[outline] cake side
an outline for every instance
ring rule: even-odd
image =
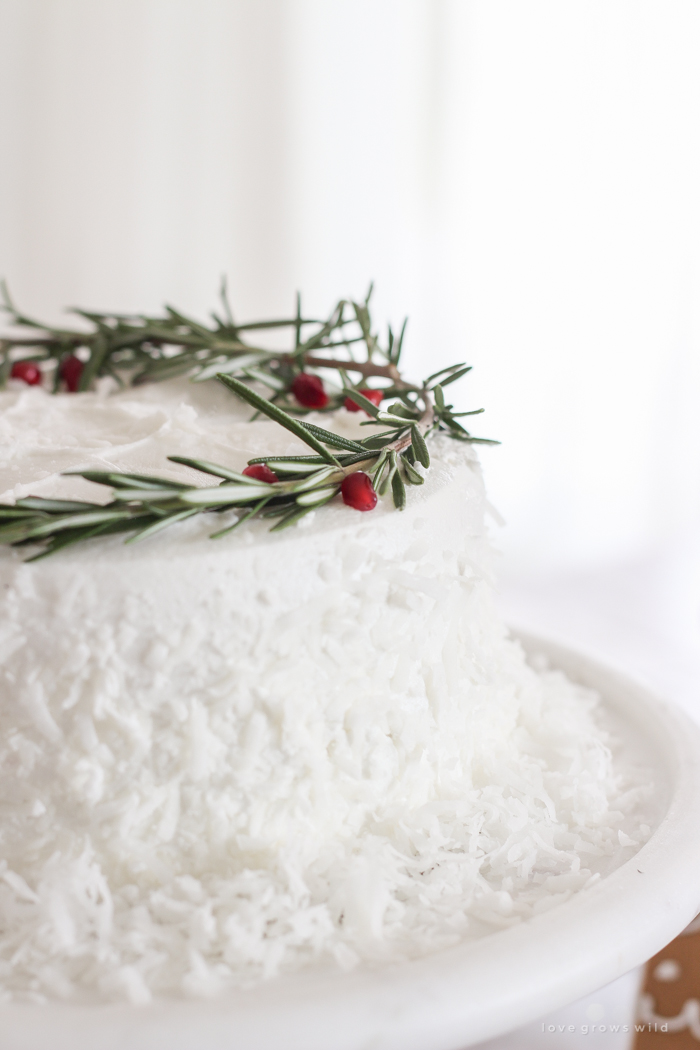
[[[461,457],[437,467],[404,515],[389,510],[361,518],[341,505],[289,532],[271,536],[258,525],[222,543],[206,539],[212,526],[199,519],[173,530],[164,543],[125,546],[119,537],[100,541],[35,564],[24,564],[16,551],[0,554],[0,578],[4,592],[4,719],[43,750],[41,779],[50,771],[50,806],[65,807],[65,823],[75,827],[77,805],[86,824],[100,823],[99,804],[138,787],[139,804],[152,799],[155,784],[177,794],[179,783],[222,778],[221,791],[234,792],[236,818],[224,834],[222,849],[233,835],[246,835],[274,847],[300,833],[320,839],[358,827],[371,807],[397,797],[424,801],[431,795],[423,745],[445,674],[458,681],[478,662],[479,632],[493,629],[483,615],[490,556],[483,531],[483,487],[477,465]],[[367,780],[359,799],[345,795],[346,779]],[[389,720],[407,721],[388,750]],[[477,607],[469,634],[464,636],[464,615],[470,603]],[[148,839],[160,817],[150,816],[142,831]],[[175,832],[162,828],[153,842],[169,841]],[[315,799],[300,808],[297,790]],[[450,649],[468,654],[464,668]],[[5,773],[12,786],[16,771],[9,762]],[[213,829],[205,837],[211,845],[222,836]],[[55,810],[44,819],[55,824]]]
[[[289,531],[271,536],[259,521],[224,540],[211,542],[208,516],[175,526],[157,541],[127,546],[118,538],[98,540],[27,566],[16,551],[0,551],[1,619],[0,796],[4,826],[0,894],[0,985],[8,996],[126,996],[143,1002],[153,994],[203,994],[331,957],[341,966],[421,954],[525,917],[586,885],[596,866],[620,857],[623,827],[629,856],[644,838],[634,814],[635,794],[614,770],[592,696],[556,674],[532,671],[494,613],[483,483],[472,451],[437,436],[430,474],[401,513],[383,504],[366,516],[334,504]],[[277,455],[294,448],[270,423],[227,421],[171,392],[82,397],[56,404],[61,423],[35,418],[48,455],[33,467],[44,496],[87,482],[60,480],[51,465],[103,463],[118,469],[160,469],[162,448],[230,463],[235,468],[279,440]],[[71,446],[70,413],[95,425],[95,446]],[[100,428],[107,418],[120,421],[109,440]],[[20,412],[38,412],[36,399],[15,411],[14,434]],[[4,491],[19,495],[8,469]],[[358,426],[338,413],[337,426]]]

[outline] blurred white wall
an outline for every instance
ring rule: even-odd
[[[65,304],[152,310],[166,299],[203,314],[213,305],[220,273],[228,272],[239,316],[288,310],[298,286],[314,310],[328,310],[336,296],[362,293],[371,277],[377,282],[377,309],[383,318],[411,314],[408,366],[416,374],[465,358],[476,367],[457,395],[465,405],[488,408],[474,431],[503,439],[502,449],[484,451],[492,497],[509,522],[503,537],[507,569],[585,569],[639,557],[686,534],[700,518],[700,447],[696,408],[700,394],[700,7],[695,0],[169,0],[0,0],[0,268],[23,307],[54,319]]]

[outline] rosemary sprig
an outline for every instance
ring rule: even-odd
[[[417,464],[427,471],[431,461],[426,437],[439,430],[466,442],[498,443],[472,436],[457,419],[474,413],[455,413],[445,399],[444,388],[470,370],[461,363],[432,374],[420,387],[404,381],[398,369],[407,322],[396,338],[390,327],[385,348],[373,330],[369,306],[371,289],[363,303],[342,299],[325,322],[303,317],[300,297],[294,318],[237,325],[222,284],[222,317],[212,314],[213,327],[202,325],[169,306],[161,318],[75,311],[93,326],[89,332],[47,327],[18,312],[2,284],[3,307],[15,325],[34,329],[35,335],[0,340],[0,378],[7,376],[21,353],[56,369],[53,387],[59,387],[61,363],[66,356],[83,355],[79,389],[86,389],[97,377],[108,374],[132,385],[184,373],[199,382],[213,376],[254,409],[285,427],[309,447],[310,455],[251,458],[249,465],[264,463],[281,479],[271,483],[207,461],[176,456],[169,458],[217,479],[214,485],[202,487],[145,475],[86,470],[71,472],[113,490],[112,500],[106,504],[29,497],[0,507],[0,543],[41,549],[27,560],[33,561],[88,538],[122,532],[130,533],[129,544],[150,537],[172,524],[203,513],[236,512],[235,521],[211,534],[218,539],[254,517],[274,517],[273,532],[289,527],[336,496],[349,473],[366,471],[380,496],[391,491],[396,508],[405,508],[407,487],[424,483]],[[294,397],[294,379],[303,374],[316,376],[319,369],[337,371],[342,385],[326,394],[323,410],[337,409],[348,399],[369,416],[363,425],[382,430],[356,442],[299,418],[309,410]],[[247,341],[247,333],[291,327],[295,345],[287,352],[268,350]],[[362,392],[369,377],[383,381],[382,398],[398,399],[382,409]],[[366,359],[356,361],[350,348],[359,343],[365,344]],[[356,386],[349,383],[348,372],[359,376]],[[272,391],[270,398],[260,395],[260,385]],[[330,356],[341,347],[345,357]]]
[[[198,382],[224,373],[247,383],[262,383],[275,392],[275,401],[293,415],[301,410],[291,391],[294,379],[308,369],[344,369],[363,378],[377,377],[405,387],[398,370],[404,330],[397,341],[391,333],[388,349],[380,352],[377,335],[372,332],[369,305],[372,288],[363,302],[340,300],[326,321],[303,316],[299,296],[295,317],[237,324],[233,319],[224,280],[220,292],[223,317],[213,311],[210,325],[201,324],[168,305],[163,315],[125,315],[76,309],[71,311],[88,323],[85,330],[46,325],[22,312],[15,306],[5,282],[0,282],[0,307],[11,325],[33,334],[8,335],[0,339],[0,385],[4,385],[15,360],[33,360],[55,379],[54,388],[59,389],[62,366],[69,357],[77,356],[83,364],[77,390],[88,390],[97,378],[110,375],[124,385],[133,385],[185,375]],[[288,352],[268,349],[250,340],[265,331],[288,328],[294,332],[295,346]],[[348,349],[359,342],[366,345],[366,361],[353,361]],[[343,403],[339,389],[330,396],[324,411],[331,411]],[[346,351],[343,360],[334,356],[336,350]]]

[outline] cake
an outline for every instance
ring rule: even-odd
[[[437,434],[431,440],[432,467],[400,513],[384,498],[371,514],[360,514],[337,499],[276,535],[264,521],[250,521],[229,537],[211,541],[212,516],[200,515],[133,546],[109,535],[28,564],[22,549],[0,548],[0,690],[0,1000],[123,999],[142,1004],[154,996],[213,995],[306,966],[366,967],[416,957],[512,924],[565,900],[635,853],[650,832],[640,807],[646,789],[613,756],[614,743],[595,695],[544,666],[532,668],[495,609],[487,499],[473,446]],[[14,383],[0,395],[0,503],[28,496],[106,500],[107,492],[65,470],[148,472],[202,486],[212,481],[167,455],[213,460],[239,472],[255,456],[304,454],[304,445],[272,421],[255,419],[223,386],[181,379],[117,392],[109,379],[77,396]],[[309,419],[350,438],[359,435],[360,414],[343,409]]]

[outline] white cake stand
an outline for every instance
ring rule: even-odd
[[[672,939],[700,910],[700,731],[680,711],[668,707],[634,683],[582,655],[536,638],[522,637],[527,650],[541,652],[574,679],[599,690],[612,714],[621,720],[632,747],[645,749],[652,761],[654,781],[662,807],[661,820],[647,843],[632,859],[589,890],[523,924],[411,963],[346,975],[305,973],[211,1001],[163,1001],[142,1007],[119,1005],[88,1007],[7,1005],[0,1007],[0,1050],[283,1050],[458,1050],[514,1028],[592,992],[644,961]]]

